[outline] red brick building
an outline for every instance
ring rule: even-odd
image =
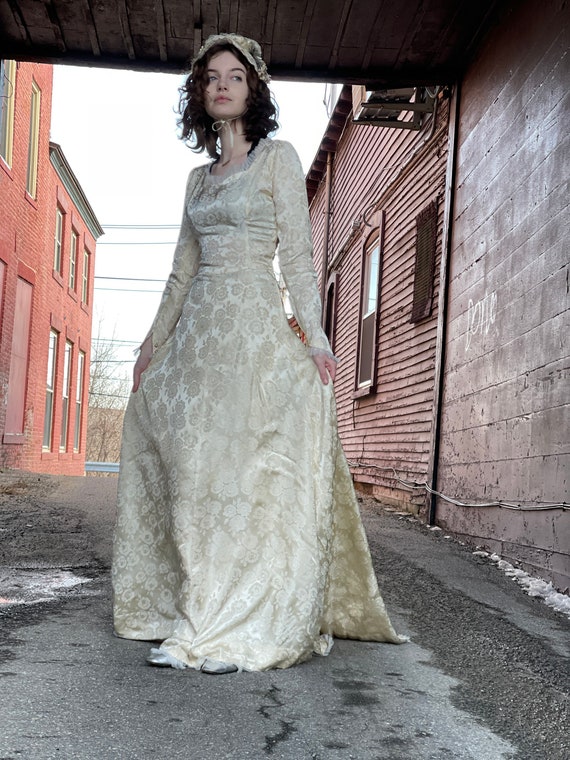
[[[49,140],[53,66],[2,60],[0,76],[1,117],[0,135],[0,466],[52,473],[84,474],[87,403],[96,240],[103,231],[60,147]]]

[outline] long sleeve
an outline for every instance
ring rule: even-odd
[[[163,345],[174,329],[180,317],[184,301],[189,290],[192,279],[198,269],[200,254],[199,245],[189,223],[187,212],[188,204],[196,189],[200,173],[200,169],[194,169],[190,173],[187,183],[184,204],[183,216],[178,239],[174,253],[172,269],[165,286],[159,307],[148,334],[152,336],[153,352]]]
[[[279,246],[278,250],[280,266],[290,297],[295,316],[308,341],[309,349],[331,353],[329,341],[321,325],[321,303],[316,274],[312,258],[312,239],[305,182],[301,164],[298,156],[292,145],[281,140],[276,145],[276,153],[273,180],[273,194],[276,216]]]

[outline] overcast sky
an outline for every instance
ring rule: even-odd
[[[169,272],[181,214],[185,184],[189,169],[208,160],[196,155],[177,138],[175,113],[182,76],[56,65],[54,72],[51,139],[60,145],[106,233],[97,243],[94,316],[93,332],[97,334],[101,319],[101,338],[116,338],[121,358],[133,360],[133,346],[127,342],[140,343],[149,327],[159,302],[164,282]],[[278,104],[281,128],[275,137],[291,141],[298,151],[305,170],[309,169],[329,119],[324,105],[325,85],[273,82],[271,86]],[[144,229],[145,225],[157,225],[159,229]]]

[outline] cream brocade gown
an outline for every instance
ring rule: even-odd
[[[246,670],[280,669],[308,659],[314,651],[327,654],[331,636],[398,643],[402,641],[392,627],[380,595],[347,463],[339,443],[332,383],[324,387],[307,348],[288,326],[272,267],[278,241],[280,264],[297,318],[313,349],[331,350],[320,323],[320,303],[314,268],[304,178],[296,152],[287,142],[262,139],[240,171],[224,178],[213,177],[205,165],[190,172],[182,225],[170,276],[151,330],[155,352],[136,393],[130,397],[124,425],[113,570],[115,633],[124,638],[163,641],[161,649],[191,667],[199,668],[206,657],[233,663]]]

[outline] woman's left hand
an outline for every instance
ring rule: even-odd
[[[324,385],[328,385],[329,381],[329,376],[334,383],[336,372],[336,366],[337,362],[330,356],[326,352],[312,354],[311,357],[317,367],[321,381]]]

